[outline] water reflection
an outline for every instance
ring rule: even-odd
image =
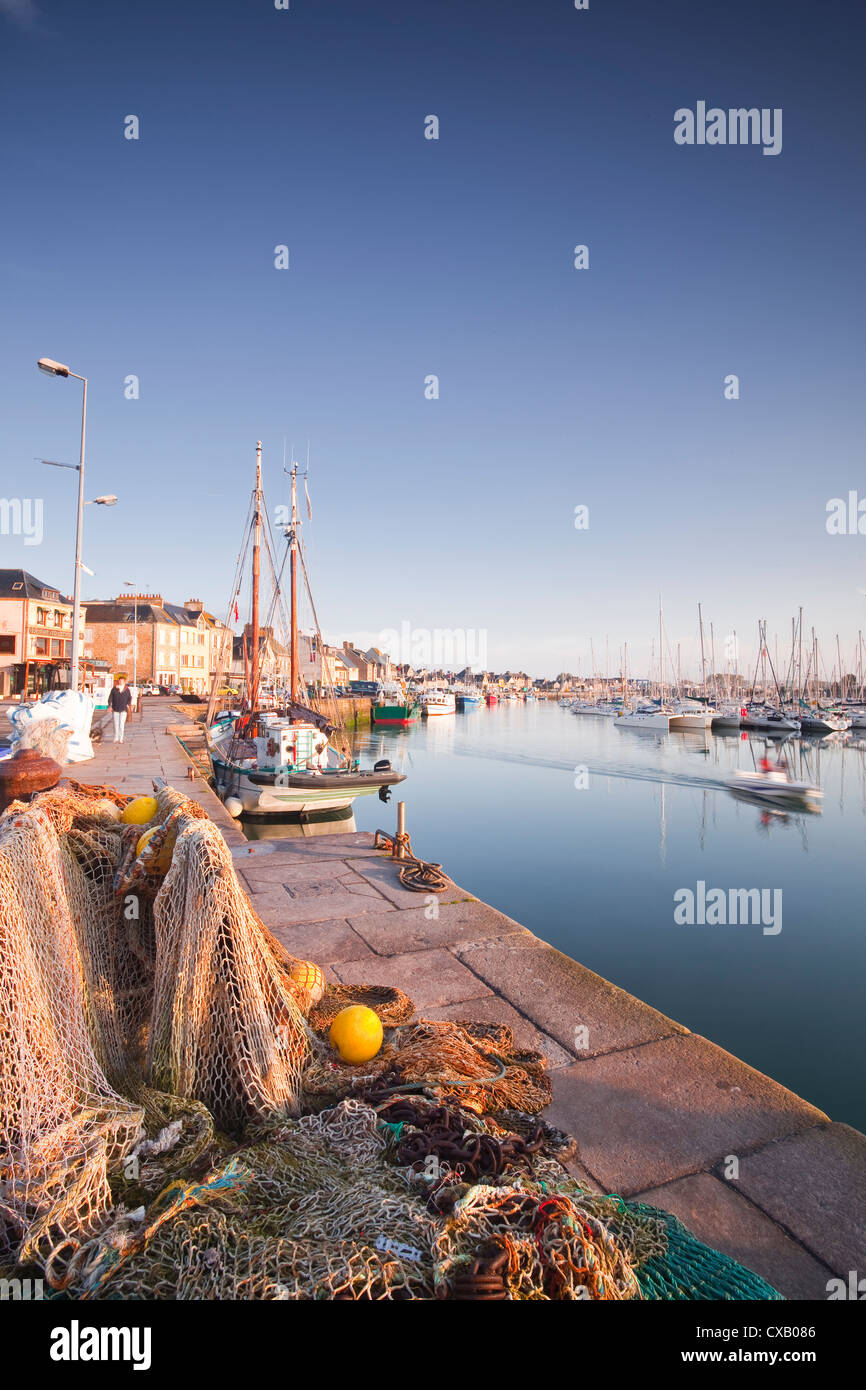
[[[294,839],[355,832],[357,828],[352,806],[341,810],[324,813],[308,813],[303,816],[296,814],[284,817],[274,816],[254,818],[244,817],[236,822],[247,840],[254,841]]]

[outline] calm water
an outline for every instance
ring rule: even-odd
[[[772,815],[734,798],[720,783],[735,767],[752,768],[764,745],[757,735],[654,734],[616,729],[610,720],[572,715],[551,702],[482,707],[397,730],[358,733],[354,746],[365,764],[385,755],[408,776],[386,807],[370,796],[355,802],[356,828],[394,830],[397,796],[406,801],[407,825],[416,854],[441,862],[457,882],[592,969],[791,1088],[836,1119],[866,1130],[866,1098],[862,1084],[864,967],[866,963],[866,916],[863,909],[866,812],[866,740],[788,744],[795,771],[824,787],[823,814]],[[782,889],[782,931],[765,936],[760,925],[675,925],[674,891],[695,886],[700,879],[710,888]],[[587,787],[575,787],[578,765],[589,768]]]

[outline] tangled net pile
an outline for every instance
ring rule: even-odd
[[[113,789],[70,782],[23,804],[13,802],[0,823],[0,1276],[38,1272],[58,1299],[386,1299],[549,1300],[779,1296],[757,1277],[697,1242],[667,1214],[596,1194],[570,1176],[565,1165],[575,1146],[537,1117],[551,1096],[542,1056],[516,1048],[509,1028],[412,1020],[412,1002],[396,988],[331,986],[316,1000],[303,964],[283,950],[248,904],[223,837],[196,804],[163,787],[150,826],[122,824],[119,813],[128,799]],[[340,1063],[325,1038],[336,1011],[354,1001],[372,1005],[388,1031],[381,1053],[361,1067]]]

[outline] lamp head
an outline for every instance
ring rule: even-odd
[[[65,377],[69,377],[69,368],[63,364],[47,358],[38,359],[37,367],[43,372],[50,375]]]

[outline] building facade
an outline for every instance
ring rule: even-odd
[[[72,648],[72,600],[22,569],[0,569],[0,698],[14,696],[26,698],[50,689],[68,685]],[[83,638],[80,642],[79,657],[83,655]],[[82,629],[86,610],[82,604]]]
[[[200,599],[189,599],[182,605],[167,603],[159,593],[121,594],[111,602],[88,602],[84,638],[85,658],[104,659],[115,673],[122,671],[128,679],[142,685],[150,682],[169,687],[176,685],[185,693],[207,694],[231,630],[205,610]]]

